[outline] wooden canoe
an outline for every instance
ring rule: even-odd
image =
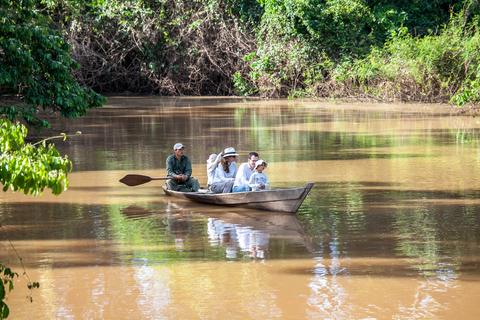
[[[312,188],[315,183],[308,183],[303,187],[267,190],[251,192],[227,193],[222,193],[218,194],[207,192],[181,192],[169,190],[163,187],[164,192],[168,195],[193,201],[208,204],[224,206],[236,206],[263,210],[285,212],[295,213],[298,209]]]

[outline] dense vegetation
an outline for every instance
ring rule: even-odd
[[[37,194],[49,187],[55,195],[65,190],[67,183],[66,176],[70,168],[70,161],[65,157],[60,156],[54,146],[47,139],[41,143],[27,143],[27,127],[16,121],[22,121],[27,125],[48,126],[48,122],[44,118],[47,113],[56,114],[66,117],[77,117],[85,114],[89,108],[100,106],[103,102],[104,98],[88,88],[80,84],[73,75],[73,71],[78,65],[71,57],[70,48],[57,29],[53,28],[53,21],[47,16],[35,9],[37,2],[32,0],[13,1],[9,0],[0,0],[0,139],[0,181],[3,185],[3,189],[23,190],[26,194]],[[60,137],[66,138],[65,134]]]
[[[81,83],[104,93],[149,93],[169,95],[257,95],[271,97],[287,96],[348,97],[387,100],[469,103],[479,101],[479,65],[478,61],[479,31],[479,0],[418,0],[410,1],[372,0],[218,0],[175,1],[161,0],[35,0],[36,8],[53,23],[71,47],[73,56],[80,66],[75,75]]]
[[[50,18],[35,10],[35,1],[24,0],[20,1],[0,0],[0,108],[0,113],[6,116],[9,120],[22,119],[31,124],[46,125],[45,120],[39,119],[38,110],[46,110],[57,112],[66,117],[76,117],[84,114],[88,108],[101,105],[103,98],[91,90],[80,85],[72,75],[72,70],[78,66],[71,57],[69,47],[59,32],[52,27]]]
[[[48,122],[41,116],[47,113],[58,114],[65,117],[77,117],[83,115],[90,108],[100,106],[105,99],[90,89],[79,84],[72,74],[77,65],[71,57],[70,48],[61,35],[53,26],[52,19],[35,9],[36,1],[30,0],[16,1],[0,0],[0,126],[0,181],[3,185],[3,189],[23,190],[26,194],[37,194],[49,187],[55,195],[61,193],[67,186],[66,176],[71,166],[67,158],[60,155],[53,145],[47,139],[41,143],[27,143],[27,127],[17,121],[22,121],[29,125],[48,126]]]
[[[348,97],[403,101],[450,102],[460,105],[480,102],[480,3],[476,0],[181,0],[0,0],[0,181],[5,189],[21,190],[27,194],[38,194],[48,187],[56,195],[67,189],[67,175],[72,165],[66,156],[61,156],[48,139],[38,143],[28,143],[26,125],[47,126],[46,113],[75,118],[84,115],[89,108],[100,106],[105,100],[93,90],[105,93],[150,93],[170,95],[255,95],[271,97]],[[7,292],[11,290],[16,273],[0,263],[0,318],[8,317],[8,307],[4,302]]]
[[[4,191],[9,189],[35,195],[48,188],[56,195],[67,189],[67,175],[71,168],[71,163],[67,156],[61,156],[49,138],[35,143],[27,141],[28,128],[23,124],[38,126],[49,126],[45,119],[46,113],[57,114],[66,117],[77,117],[83,115],[89,108],[101,106],[104,98],[85,86],[81,85],[73,75],[73,71],[78,65],[71,57],[70,47],[57,29],[53,27],[53,22],[48,16],[35,9],[37,2],[29,0],[0,0],[0,181]],[[0,263],[0,320],[9,316],[9,309],[5,301],[8,293],[13,287],[13,279],[19,275],[6,266]],[[28,288],[38,287],[38,283],[28,281]],[[67,138],[67,134],[60,134],[60,138]]]

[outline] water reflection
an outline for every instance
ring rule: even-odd
[[[348,269],[342,266],[340,260],[340,254],[338,250],[338,242],[334,236],[330,242],[326,251],[318,250],[313,270],[313,276],[310,281],[309,285],[311,293],[308,299],[309,305],[311,307],[308,311],[308,319],[326,318],[341,319],[347,319],[352,317],[347,300],[348,293],[338,280],[338,276],[344,276],[348,275]],[[329,262],[326,264],[324,256],[329,256]]]
[[[166,268],[155,268],[146,264],[134,269],[135,271],[134,277],[136,286],[138,286],[140,293],[136,303],[143,316],[140,318],[151,319],[159,318],[162,319],[166,318],[166,312],[172,300],[171,296],[172,294],[169,284],[171,276],[170,271]]]
[[[214,246],[223,245],[226,249],[226,259],[237,259],[239,250],[244,256],[256,259],[265,259],[268,251],[269,239],[269,233],[260,230],[256,230],[249,226],[245,226],[228,223],[216,218],[208,218],[208,233],[211,245]]]
[[[382,109],[378,106],[354,105],[333,106],[326,104],[305,102],[301,104],[293,102],[277,101],[259,102],[238,99],[226,100],[213,99],[200,102],[186,98],[176,100],[171,106],[169,101],[156,98],[145,97],[141,98],[110,98],[107,108],[90,111],[86,117],[72,120],[53,121],[55,132],[72,132],[81,128],[83,134],[57,146],[74,160],[75,170],[143,170],[163,167],[173,141],[181,140],[187,147],[188,152],[195,164],[202,164],[209,154],[224,146],[218,146],[219,136],[228,145],[234,145],[242,154],[252,150],[262,150],[262,156],[273,162],[323,160],[334,160],[412,158],[423,156],[430,151],[424,148],[453,144],[467,148],[478,147],[480,124],[466,117],[449,117],[438,111],[441,107],[432,108],[417,106]],[[407,147],[405,151],[387,149]],[[417,150],[408,148],[418,146]]]
[[[17,285],[9,302],[16,319],[29,319],[33,313],[40,318],[105,319],[128,318],[156,319],[227,318],[250,319],[336,319],[411,318],[477,319],[480,288],[480,123],[478,119],[455,116],[428,106],[339,105],[317,102],[202,99],[113,98],[107,108],[94,110],[85,118],[54,123],[54,130],[67,132],[81,130],[85,134],[58,145],[75,163],[70,190],[59,198],[46,194],[39,198],[28,198],[20,194],[4,193],[0,194],[0,259],[15,267],[18,263],[7,245],[6,238],[13,240],[33,279],[42,282],[34,304],[26,308],[21,284]],[[130,189],[117,181],[128,172],[157,176],[164,173],[165,158],[176,140],[185,143],[194,162],[194,174],[205,183],[204,161],[210,152],[218,151],[219,142],[235,146],[243,153],[257,149],[270,162],[269,175],[275,187],[301,185],[306,181],[315,181],[315,186],[296,216],[241,209],[200,205],[163,196],[158,181]]]
[[[211,211],[192,210],[187,207],[170,202],[160,211],[150,208],[143,208],[135,205],[122,208],[113,208],[109,216],[112,223],[112,229],[115,241],[119,241],[124,245],[149,245],[154,247],[143,253],[136,252],[134,257],[124,256],[133,261],[144,261],[149,264],[166,260],[191,259],[200,255],[207,259],[221,259],[234,260],[244,258],[258,259],[262,260],[267,259],[270,253],[270,234],[274,234],[273,251],[273,258],[283,255],[288,254],[289,250],[297,250],[304,242],[304,233],[302,227],[295,216],[278,213],[273,213],[244,210],[240,209],[242,213],[230,212],[226,214],[229,220],[221,219],[222,214]],[[159,250],[166,251],[162,253],[154,254]],[[114,212],[121,211],[121,216]],[[213,250],[207,250],[206,245]],[[223,251],[222,257],[218,254]],[[133,233],[136,238],[131,238]],[[225,209],[215,209],[220,211]]]

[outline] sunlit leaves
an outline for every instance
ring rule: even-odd
[[[0,181],[3,185],[3,191],[10,189],[16,191],[22,190],[26,194],[37,195],[46,188],[51,189],[53,194],[59,194],[67,189],[68,185],[67,175],[71,170],[71,162],[67,156],[61,156],[56,148],[51,144],[45,142],[35,145],[25,142],[27,131],[26,127],[20,124],[13,124],[9,121],[4,119],[0,121]],[[66,140],[66,134],[60,136]]]

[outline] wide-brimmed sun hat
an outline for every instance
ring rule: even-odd
[[[259,161],[258,159],[255,163],[255,170],[258,166],[263,165],[265,167],[267,167],[267,162],[261,159]]]
[[[231,156],[238,156],[238,154],[237,154],[235,149],[232,147],[227,147],[229,148],[225,148],[223,154],[223,158],[225,158]]]
[[[184,148],[184,145],[181,143],[177,143],[173,146],[173,150],[179,150]]]

